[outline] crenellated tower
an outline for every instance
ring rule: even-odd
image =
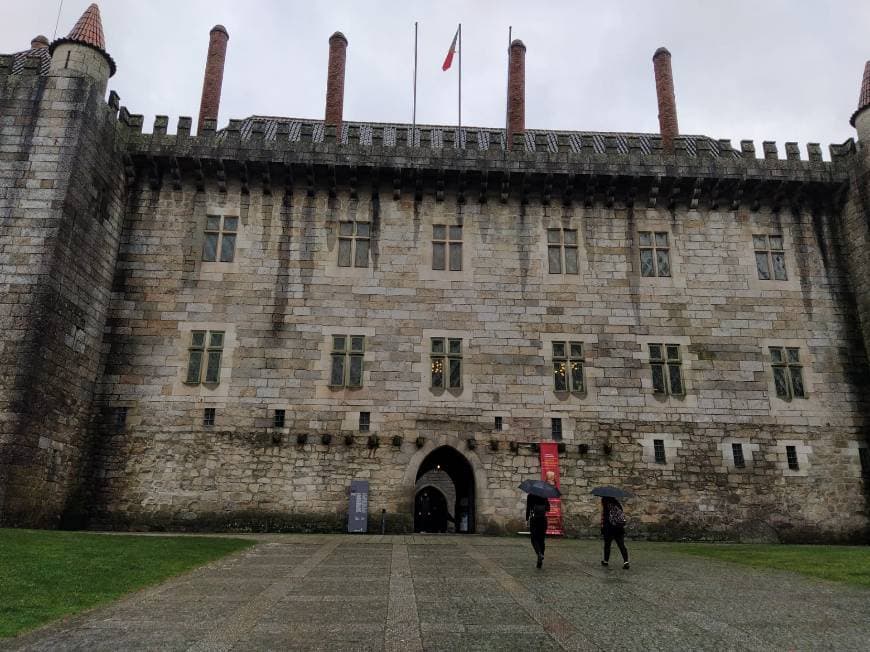
[[[94,387],[100,375],[102,343],[119,240],[122,215],[123,176],[117,131],[117,95],[105,100],[108,81],[116,67],[106,50],[99,9],[92,3],[67,35],[48,46],[45,37],[34,38],[29,50],[14,56],[0,57],[0,104],[5,118],[0,125],[0,147],[6,154],[0,162],[0,175],[5,181],[0,206],[4,229],[0,235],[0,326],[5,335],[0,351],[0,524],[55,526],[75,510],[72,506],[84,481],[81,469],[87,457],[87,436]]]

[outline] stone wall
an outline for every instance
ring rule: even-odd
[[[629,506],[633,531],[654,536],[800,540],[860,538],[868,530],[867,500],[858,460],[866,415],[867,363],[842,256],[843,237],[831,209],[678,210],[593,206],[458,202],[455,196],[393,199],[389,192],[339,192],[245,193],[232,178],[223,193],[209,180],[201,193],[186,181],[176,189],[138,184],[129,200],[107,339],[110,351],[99,399],[107,415],[121,405],[129,410],[125,427],[104,434],[98,500],[100,522],[130,526],[228,524],[267,519],[287,527],[340,527],[350,479],[369,479],[372,509],[397,514],[396,529],[408,527],[417,468],[427,450],[448,443],[467,456],[475,471],[477,531],[496,532],[519,528],[524,501],[515,488],[521,479],[540,475],[538,460],[528,444],[549,438],[551,418],[561,418],[566,449],[561,470],[568,533],[594,533],[599,509],[587,491],[597,484],[625,484],[639,495]],[[219,385],[185,385],[189,335],[193,328],[227,333]],[[328,387],[331,334],[365,334],[364,383],[358,390]],[[653,394],[647,347],[652,341],[681,344],[686,396],[664,398]],[[457,337],[463,340],[463,386],[455,391],[429,388],[429,337]],[[570,394],[553,392],[551,342],[560,339],[584,342],[586,392]],[[775,397],[768,346],[799,347],[809,398],[784,401]],[[238,243],[234,263],[207,263],[200,261],[206,215],[240,216]],[[371,263],[366,269],[336,267],[338,222],[368,220],[372,226]],[[546,228],[578,229],[580,270],[576,276],[547,274]],[[430,264],[432,224],[463,225],[463,271],[437,273]],[[669,233],[673,277],[652,279],[639,276],[638,230]],[[754,265],[752,234],[783,234],[788,281],[759,281]],[[356,432],[359,411],[369,411],[380,446],[369,449],[366,435]],[[731,441],[745,442],[746,469],[734,469],[727,454]],[[785,445],[801,451],[800,472],[787,468]],[[666,441],[668,462],[654,462],[652,439]],[[273,409],[286,409],[286,429],[270,429]],[[202,426],[203,407],[216,408],[215,426]],[[504,430],[493,430],[494,416],[503,416]]]
[[[56,525],[75,499],[84,480],[83,461],[88,459],[86,437],[95,383],[101,373],[101,349],[122,213],[123,174],[116,148],[116,120],[103,100],[100,84],[78,76],[36,76],[36,67],[28,65],[23,74],[10,75],[4,58],[0,76],[0,214],[3,226],[0,243],[0,398],[0,524]]]

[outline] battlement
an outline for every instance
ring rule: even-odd
[[[780,158],[776,142],[762,142],[760,158],[753,141],[741,141],[739,150],[728,141],[689,135],[675,136],[673,154],[663,149],[659,134],[531,130],[515,135],[508,149],[504,129],[462,128],[426,125],[344,122],[339,130],[320,121],[256,116],[241,120],[232,119],[224,129],[216,130],[215,120],[205,119],[198,135],[190,136],[191,117],[179,117],[175,134],[169,133],[169,118],[163,115],[156,116],[151,134],[143,132],[143,117],[120,108],[119,120],[126,133],[129,184],[147,177],[152,188],[160,187],[165,176],[179,189],[186,174],[192,174],[202,189],[211,171],[223,191],[229,174],[236,174],[242,181],[243,192],[251,189],[254,172],[268,187],[283,175],[286,186],[304,179],[309,193],[324,183],[332,194],[339,185],[359,185],[363,176],[368,184],[379,186],[391,178],[396,199],[410,186],[418,198],[431,189],[439,200],[448,186],[457,188],[461,202],[471,195],[484,202],[491,194],[506,202],[515,193],[525,202],[534,194],[547,204],[556,196],[566,203],[581,201],[589,205],[600,197],[610,205],[646,192],[648,205],[684,203],[695,209],[706,199],[713,205],[739,206],[743,202],[755,208],[765,201],[774,207],[843,194],[830,192],[848,183],[848,162],[856,148],[853,141],[830,146],[831,161],[823,161],[820,144],[807,143],[804,158],[797,143],[785,143],[785,158]]]

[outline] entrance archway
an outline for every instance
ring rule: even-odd
[[[471,533],[475,531],[475,485],[473,468],[464,456],[451,446],[440,446],[427,455],[418,468],[416,479],[414,513],[414,532],[444,532],[450,529],[460,533]],[[448,482],[453,485],[441,487],[437,484],[439,475],[442,483]],[[453,504],[449,504],[445,496],[452,493],[454,497]],[[440,511],[442,503],[446,508],[444,515]],[[453,528],[447,527],[452,520]]]

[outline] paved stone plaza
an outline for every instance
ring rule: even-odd
[[[600,567],[597,541],[551,540],[544,569],[536,571],[530,547],[521,539],[441,535],[421,536],[261,535],[255,547],[98,610],[0,644],[1,650],[253,650],[276,649],[319,650],[542,650],[575,649],[774,650],[865,649],[870,631],[870,592],[781,572],[770,572],[672,553],[665,544],[631,543],[632,569],[624,572],[618,564],[608,570]]]

